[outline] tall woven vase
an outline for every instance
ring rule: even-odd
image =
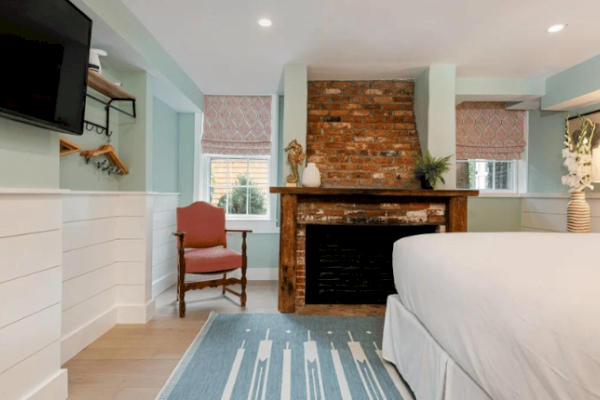
[[[590,206],[586,200],[585,192],[583,191],[572,193],[571,200],[568,204],[567,211],[567,228],[568,232],[579,233],[589,233],[591,229],[591,215]]]

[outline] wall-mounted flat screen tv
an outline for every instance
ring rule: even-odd
[[[91,35],[92,21],[76,7],[67,0],[0,0],[0,51],[2,55],[0,65],[0,116],[66,133],[82,134],[87,80],[87,72]]]

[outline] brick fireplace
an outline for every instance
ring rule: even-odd
[[[421,152],[413,110],[414,81],[308,81],[307,162],[314,162],[321,171],[323,187],[381,187],[414,188],[420,187],[412,175],[415,158]]]
[[[306,269],[311,267],[306,265],[306,237],[308,225],[368,226],[413,226],[430,227],[434,231],[466,232],[467,196],[478,195],[477,191],[423,191],[413,176],[415,157],[421,153],[413,110],[414,81],[309,81],[308,86],[307,162],[314,162],[321,171],[322,188],[271,188],[271,192],[281,194],[281,223],[279,311],[292,312],[306,305]]]

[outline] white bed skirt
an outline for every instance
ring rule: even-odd
[[[388,296],[387,303],[382,350],[382,357],[395,365],[412,390],[417,400],[492,400],[450,357],[438,344],[413,314],[407,310],[401,303],[398,295]]]

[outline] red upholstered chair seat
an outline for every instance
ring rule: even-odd
[[[185,257],[186,271],[188,273],[206,273],[225,272],[237,269],[242,267],[242,255],[239,253],[233,250],[219,246],[215,247],[203,248],[186,251],[184,257]]]

